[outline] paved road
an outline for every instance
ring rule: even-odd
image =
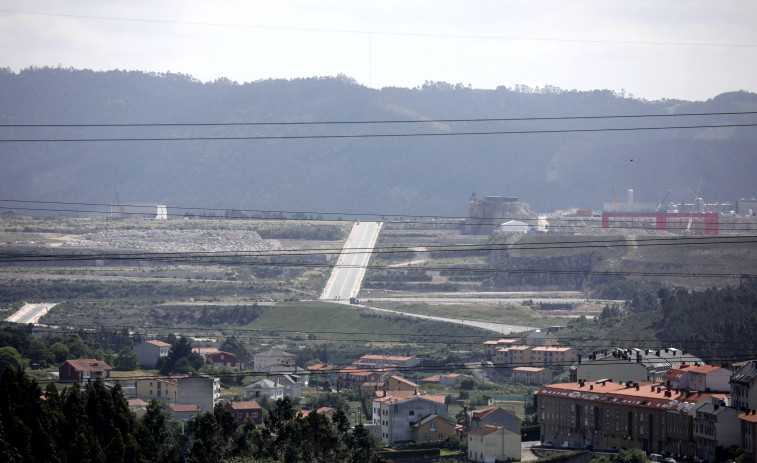
[[[47,313],[52,307],[56,305],[55,303],[47,303],[29,304],[29,303],[7,318],[6,321],[10,322],[23,324],[32,323],[37,323],[41,317]]]
[[[431,320],[458,324],[477,327],[502,334],[509,334],[530,331],[537,329],[536,327],[532,327],[519,325],[512,325],[481,321],[451,318],[409,313],[393,310],[374,307],[363,305],[359,307],[371,309],[377,311]]]
[[[378,222],[356,222],[344,246],[339,258],[325,287],[320,299],[327,300],[349,301],[350,297],[356,297],[359,291],[371,253],[376,242],[382,223]]]

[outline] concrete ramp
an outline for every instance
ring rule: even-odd
[[[350,297],[356,297],[359,292],[371,254],[378,238],[382,222],[356,222],[342,250],[335,266],[320,298],[322,300],[328,300],[349,302]]]

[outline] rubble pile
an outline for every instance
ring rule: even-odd
[[[201,251],[222,252],[270,251],[276,248],[261,238],[257,232],[251,231],[207,230],[102,230],[96,232],[78,236],[74,239],[67,240],[62,246],[73,248],[98,248],[132,250],[142,250],[172,252],[197,252]]]

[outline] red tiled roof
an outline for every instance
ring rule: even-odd
[[[255,401],[239,401],[237,402],[231,402],[227,403],[228,407],[234,410],[240,410],[259,409],[263,408]]]
[[[313,371],[329,371],[334,369],[335,367],[334,365],[324,364],[315,364],[317,365],[308,366],[307,369]]]
[[[66,361],[78,371],[103,371],[110,370],[113,368],[103,361],[98,360],[94,359],[80,359],[76,360],[68,360]]]
[[[162,341],[156,340],[149,340],[144,342],[159,347],[171,347],[171,344]]]
[[[740,420],[749,422],[753,423],[757,423],[757,411],[753,410],[752,410],[747,411],[747,412],[739,414],[738,417]]]
[[[713,395],[713,394],[672,389],[668,390],[665,386],[653,383],[635,383],[629,387],[624,383],[617,383],[610,381],[603,382],[567,383],[559,383],[545,386],[539,389],[537,395],[546,396],[580,397],[584,400],[611,400],[618,403],[654,408],[669,407],[677,407],[686,402],[693,404]]]
[[[705,374],[713,372],[722,369],[728,371],[730,374],[730,370],[721,366],[709,365],[702,365],[698,366],[694,366],[689,369],[690,372]]]
[[[517,367],[512,369],[515,371],[535,372],[540,372],[545,370],[544,368],[536,367]]]
[[[195,412],[195,411],[199,412],[200,410],[200,406],[198,405],[179,405],[171,404],[173,405],[169,405],[169,408],[175,412]]]
[[[146,406],[149,404],[148,403],[141,399],[136,398],[134,399],[128,399],[127,402],[130,407],[135,406]]]

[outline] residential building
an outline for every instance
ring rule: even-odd
[[[373,388],[377,391],[380,384],[384,382],[387,377],[398,374],[396,370],[392,369],[365,370],[355,366],[349,366],[338,371],[338,389],[344,389],[359,388],[368,383],[374,383]]]
[[[381,388],[384,396],[391,395],[397,396],[398,395],[409,396],[414,395],[418,395],[418,385],[406,379],[399,376],[394,375],[387,378],[383,383]]]
[[[455,429],[456,425],[452,420],[435,415],[430,415],[417,422],[413,429],[413,438],[414,442],[419,443],[442,441],[455,434]]]
[[[678,367],[669,369],[662,377],[662,382],[667,386],[669,386],[674,389],[681,389],[689,387],[689,382],[688,369],[694,365],[683,363]]]
[[[245,400],[258,399],[265,397],[272,401],[275,401],[284,397],[284,388],[282,385],[267,379],[263,379],[249,385],[244,388],[245,394],[244,396]]]
[[[414,441],[414,427],[422,420],[431,415],[436,415],[447,419],[447,406],[444,401],[444,396],[414,396],[404,397],[388,396],[374,399],[372,422],[375,426],[375,432],[379,433],[378,437],[382,438],[388,445],[404,442]]]
[[[205,359],[206,363],[209,363],[217,367],[228,367],[236,369],[243,369],[243,365],[237,363],[236,354],[222,351],[215,348],[193,348],[192,351],[198,353]]]
[[[275,382],[283,387],[283,395],[287,397],[294,398],[302,396],[303,377],[296,375],[283,374],[279,375],[274,375],[270,377],[271,381]]]
[[[695,456],[705,462],[714,463],[716,459],[716,448],[724,449],[741,445],[741,424],[739,420],[739,412],[736,408],[727,407],[724,401],[717,400],[713,402],[702,401],[701,405],[697,405],[695,413],[693,432],[695,443]]]
[[[757,409],[757,383],[755,380],[757,377],[757,363],[754,361],[750,361],[739,370],[732,375],[730,380],[731,400],[731,406],[741,410],[752,410]]]
[[[110,372],[113,368],[103,361],[92,359],[80,359],[76,360],[66,360],[59,368],[59,380],[63,382],[78,382],[81,386],[90,381],[94,381],[98,378],[106,379],[110,377]]]
[[[468,461],[479,462],[507,461],[520,460],[521,456],[521,438],[520,434],[501,427],[496,426],[486,425],[468,433]]]
[[[740,432],[741,444],[744,454],[743,463],[757,463],[757,410],[749,410],[738,415],[741,427]]]
[[[307,417],[311,413],[315,412],[323,415],[331,421],[338,410],[332,407],[324,406],[314,411],[312,410],[303,410],[297,413],[297,417],[303,419]],[[350,418],[349,414],[345,414],[349,422]]]
[[[508,367],[527,366],[532,365],[532,347],[524,345],[518,345],[505,348],[498,348],[495,355],[495,364]]]
[[[136,397],[140,399],[148,401],[154,399],[164,402],[176,403],[178,398],[178,378],[167,379],[151,378],[143,378],[135,381],[136,389]]]
[[[536,366],[542,366],[556,368],[568,367],[571,364],[577,361],[578,356],[577,352],[574,348],[570,347],[542,346],[534,347],[531,352],[531,363]]]
[[[420,359],[410,356],[392,356],[370,355],[364,355],[358,360],[352,363],[359,368],[368,369],[380,369],[393,368],[401,370],[404,369],[412,368],[420,364]]]
[[[262,424],[263,414],[262,407],[255,401],[238,401],[236,402],[227,402],[224,406],[235,418],[240,425],[249,420],[258,425]]]
[[[551,382],[553,376],[551,371],[545,368],[539,367],[517,367],[512,369],[513,373],[512,378],[513,382],[529,385],[536,384],[546,384]]]
[[[271,365],[281,364],[282,365],[294,365],[295,355],[279,350],[274,349],[259,353],[254,355],[254,370],[261,372],[265,368]]]
[[[571,381],[594,381],[610,379],[618,383],[630,381],[639,382],[662,382],[664,374],[672,368],[676,368],[684,364],[704,364],[702,360],[678,348],[652,349],[643,349],[635,348],[625,349],[615,348],[592,353],[586,358],[578,357],[577,364],[571,367]]]
[[[148,402],[137,398],[135,399],[128,399],[127,401],[130,411],[136,415],[137,417],[141,417],[145,415],[147,410],[146,409]]]
[[[495,361],[496,352],[498,348],[504,348],[509,347],[513,345],[517,345],[518,341],[517,339],[498,339],[500,340],[486,341],[484,343],[484,350],[485,356],[487,361]]]
[[[171,404],[168,408],[169,415],[171,420],[178,421],[187,421],[192,419],[203,412],[200,406],[196,404]]]
[[[494,426],[501,427],[520,435],[520,427],[521,421],[514,412],[498,407],[489,407],[482,409],[468,412],[469,431],[478,429],[485,426]]]
[[[220,382],[218,378],[200,374],[192,375],[178,378],[178,390],[176,403],[180,405],[188,405],[193,404],[198,405],[201,409],[201,413],[212,411],[216,403],[220,402]]]
[[[157,340],[150,340],[140,343],[133,347],[133,351],[139,356],[138,362],[141,367],[146,368],[155,369],[158,359],[163,357],[167,357],[172,346],[168,343]]]
[[[447,388],[453,385],[456,381],[461,380],[467,378],[472,378],[472,376],[463,374],[451,373],[453,374],[441,375],[436,375],[421,379],[421,382],[428,383],[437,383]]]
[[[536,330],[527,336],[525,340],[526,345],[533,346],[558,346],[558,338],[553,332],[547,331]]]
[[[619,383],[608,381],[563,383],[544,386],[537,393],[537,415],[541,428],[541,443],[578,448],[589,445],[596,449],[638,448],[649,453],[660,453],[664,451],[694,457],[693,421],[695,406],[703,400],[710,400],[714,395],[697,391],[678,390],[651,383]],[[722,393],[718,398],[726,397]]]
[[[699,391],[706,392],[730,392],[730,384],[731,372],[728,367],[709,365],[695,365],[688,368],[688,378],[689,388]]]

